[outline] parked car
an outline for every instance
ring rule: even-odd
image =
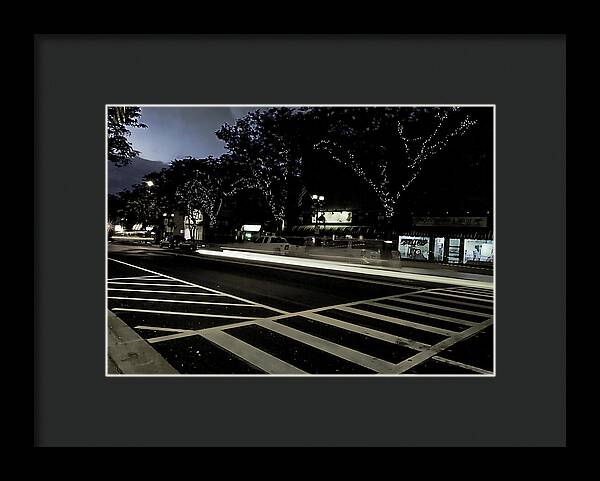
[[[290,249],[290,245],[286,239],[282,237],[272,236],[263,236],[258,238],[254,241],[253,248],[256,248],[260,250],[271,251],[275,251],[284,253]]]

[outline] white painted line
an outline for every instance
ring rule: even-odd
[[[156,331],[175,332],[181,333],[184,332],[189,332],[189,330],[181,329],[169,328],[165,327],[145,326],[139,325],[141,326],[136,326],[135,329],[148,330]]]
[[[429,307],[444,310],[476,316],[488,318],[491,315],[488,313],[484,313],[473,311],[434,304],[412,300],[413,299],[400,299],[396,300],[392,299],[392,301],[404,304],[406,303],[425,307]],[[419,312],[426,316],[430,316],[430,313],[426,312],[418,311],[414,312]]]
[[[468,291],[460,289],[449,289],[448,291],[450,292],[463,294],[471,296],[474,298],[493,299],[494,295],[493,293],[487,294],[476,292]]]
[[[468,338],[493,324],[493,319],[489,319],[477,325],[467,329],[432,346],[429,350],[421,352],[397,364],[395,368],[390,371],[390,373],[401,374],[417,365],[438,354],[444,350],[459,342]]]
[[[304,371],[286,362],[247,343],[231,335],[221,331],[202,332],[200,335],[209,341],[226,350],[245,361],[270,374],[306,374]]]
[[[222,330],[249,325],[260,325],[264,321],[268,321],[282,319],[297,316],[303,316],[344,306],[350,306],[366,302],[368,300],[359,300],[341,304],[327,306],[273,316],[268,317],[251,321],[246,321],[222,326],[218,326],[206,328],[202,328],[195,331],[155,338],[148,342],[159,342],[166,341],[199,334],[208,330]],[[370,300],[378,300],[413,295],[413,292],[398,295],[396,294],[377,298]],[[414,342],[414,345],[421,345],[429,348],[428,345],[398,337],[396,338],[407,342]],[[428,292],[432,289],[424,289],[418,292]]]
[[[429,326],[411,321],[396,318],[364,310],[351,307],[340,307],[339,309],[343,311],[366,317],[380,320],[421,330],[446,336],[451,336],[457,333],[456,332],[445,329]]]
[[[432,294],[441,296],[446,297],[451,297],[465,299],[473,301],[474,300],[489,303],[493,303],[493,298],[492,300],[476,298],[473,297],[468,295],[463,295],[453,294],[448,292],[438,291],[431,291],[430,293]]]
[[[171,291],[156,290],[140,289],[114,288],[109,288],[106,290],[113,291],[123,291],[134,292],[155,293],[178,294],[190,295],[213,296],[225,296],[225,294],[217,294],[201,292],[193,292]]]
[[[251,304],[231,303],[208,302],[204,301],[173,300],[169,299],[155,299],[147,298],[127,297],[123,297],[109,296],[108,299],[126,300],[143,301],[153,302],[176,303],[192,304],[213,305],[227,306],[248,307],[252,307],[256,308],[257,306]]]
[[[394,364],[346,347],[321,338],[278,323],[274,321],[267,321],[261,324],[261,326],[277,333],[338,357],[376,372],[380,372],[391,369]]]
[[[465,326],[473,326],[477,324],[477,322],[474,322],[442,315],[424,312],[424,311],[415,310],[403,307],[390,305],[376,302],[369,302],[365,304],[387,309],[398,312],[410,314],[413,314],[427,318],[437,319],[440,320]],[[489,314],[484,317],[489,317]],[[392,301],[395,299],[391,299]],[[426,322],[425,320],[422,322]]]
[[[181,288],[190,287],[184,284],[165,284],[145,283],[131,282],[121,281],[117,281],[115,282],[111,281],[107,282],[110,284],[135,285],[144,285],[148,286],[165,287],[183,287]]]
[[[420,299],[424,299],[432,301],[441,301],[459,305],[484,309],[492,311],[494,306],[488,306],[480,304],[471,303],[455,299],[441,299],[425,295],[417,294],[412,298]],[[491,316],[491,311],[490,314]]]
[[[110,281],[123,280],[161,280],[159,279],[151,278],[144,276],[139,276],[137,277],[123,277],[111,278],[107,279],[110,283]]]
[[[451,365],[483,374],[487,374],[489,375],[493,374],[493,373],[484,369],[474,366],[458,362],[453,360],[438,356],[433,356],[432,359]]]
[[[306,313],[301,316],[309,319],[343,329],[384,341],[396,345],[404,346],[416,350],[416,351],[430,349],[430,345],[409,339],[390,334],[385,332],[339,320],[334,318],[315,313]]]
[[[277,312],[281,314],[288,314],[288,312],[280,309],[268,306],[243,298],[236,296],[212,289],[198,285],[194,283],[180,279],[174,278],[174,277],[144,268],[136,266],[132,264],[121,261],[116,259],[108,258],[108,260],[126,265],[154,274],[163,276],[179,282],[202,289],[222,295],[235,299],[271,310]]]
[[[145,309],[121,308],[113,308],[110,310],[115,311],[136,312],[161,314],[172,315],[188,316],[199,317],[219,318],[234,319],[244,319],[248,320],[253,319],[258,319],[255,317],[239,316],[223,315],[196,313],[183,312],[169,311],[149,310]]]

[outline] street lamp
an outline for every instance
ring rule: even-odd
[[[311,197],[314,202],[315,206],[315,236],[318,232],[319,211],[322,207],[322,205],[325,199],[326,198],[322,195],[313,194]]]
[[[152,187],[154,186],[154,182],[152,181],[146,181],[146,183],[148,187]]]

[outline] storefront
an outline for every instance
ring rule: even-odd
[[[398,255],[400,259],[435,262],[449,264],[484,265],[493,265],[494,259],[494,242],[491,234],[477,233],[463,233],[455,232],[448,234],[438,233],[430,233],[423,231],[412,231],[401,234],[398,238]]]

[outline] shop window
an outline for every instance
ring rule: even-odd
[[[437,237],[436,239],[435,237],[434,248],[434,260],[437,262],[443,262],[444,258],[444,246],[445,238],[443,237]]]
[[[429,260],[429,237],[422,237],[400,236],[398,248],[399,254],[402,259],[421,260]]]
[[[448,260],[448,264],[456,264],[460,262],[460,239],[449,239]]]
[[[493,262],[493,257],[494,249],[492,240],[483,240],[465,239],[464,244],[464,263],[475,262]]]

